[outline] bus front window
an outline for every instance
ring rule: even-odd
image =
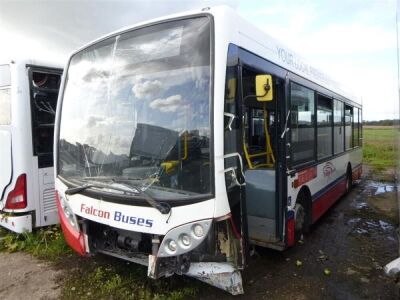
[[[75,54],[70,61],[62,104],[58,159],[58,175],[69,182],[80,184],[86,180],[100,181],[104,184],[115,185],[122,182],[126,185],[145,190],[155,198],[164,200],[196,197],[211,194],[210,111],[210,82],[211,78],[210,55],[210,22],[208,17],[194,18],[157,24],[121,34],[101,41]]]

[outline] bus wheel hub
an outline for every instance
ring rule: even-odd
[[[303,206],[300,204],[296,204],[294,209],[295,213],[295,229],[296,231],[300,231],[302,230],[305,218],[305,214]]]

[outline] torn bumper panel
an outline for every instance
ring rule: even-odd
[[[188,271],[185,275],[192,277],[216,287],[224,290],[234,295],[244,294],[242,283],[242,279],[240,271],[238,270],[232,265],[228,263],[200,262],[202,263],[191,263],[190,267]]]

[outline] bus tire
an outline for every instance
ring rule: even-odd
[[[346,194],[350,192],[352,187],[352,175],[351,166],[349,165],[347,169],[346,176],[346,181],[345,192]]]
[[[311,221],[310,223],[311,217],[311,200],[307,191],[303,190],[298,195],[294,211],[295,211],[295,236],[296,240],[299,240],[303,234],[305,234],[309,233],[310,229]]]

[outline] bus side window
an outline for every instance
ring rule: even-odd
[[[362,115],[362,109],[359,109],[359,124],[358,122],[359,130],[359,146],[362,146],[363,144],[363,132]]]
[[[355,147],[359,146],[359,121],[358,116],[359,118],[358,108],[353,108],[353,116],[354,114],[353,121],[353,147]]]
[[[344,151],[344,127],[343,120],[344,110],[344,106],[343,102],[340,101],[335,99],[334,102],[334,139],[333,137],[334,145],[334,154],[336,154],[340,153]]]
[[[10,125],[11,123],[11,88],[10,90],[11,81],[10,66],[8,65],[0,65],[0,125]]]
[[[322,159],[328,157],[332,155],[332,116],[333,112],[332,107],[332,99],[318,94],[317,99],[317,145],[318,159]]]
[[[353,107],[346,105],[345,106],[345,150],[348,150],[352,148],[353,146],[353,140],[352,136],[353,132],[352,128],[353,120]]]
[[[315,133],[314,121],[315,123],[314,110],[314,91],[305,87],[299,85],[292,82],[291,85],[290,97],[291,105],[291,138],[292,160],[292,164],[298,164],[313,161],[315,157],[315,149],[314,145]]]

